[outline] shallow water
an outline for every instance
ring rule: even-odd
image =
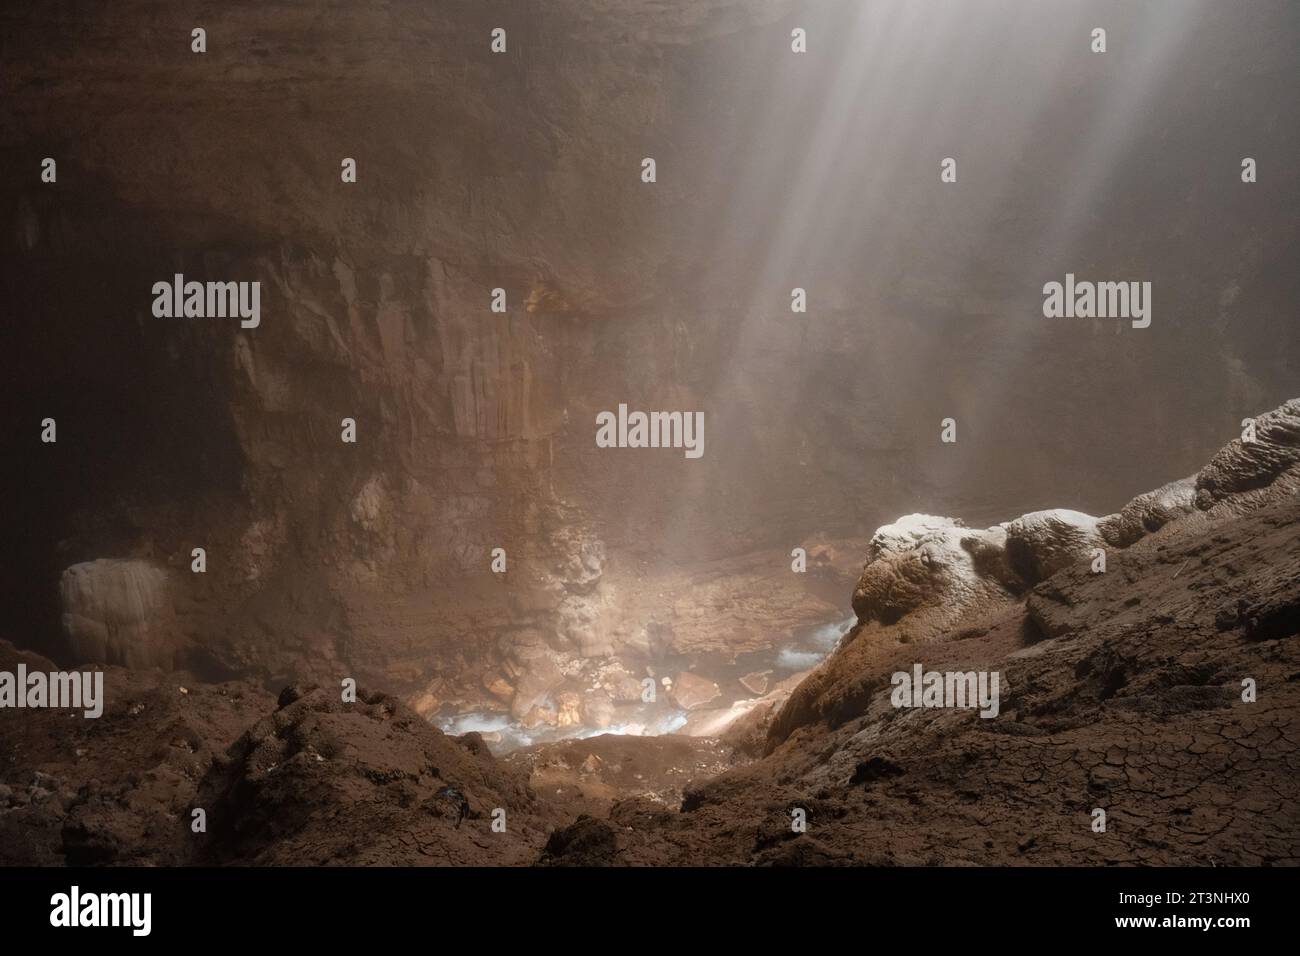
[[[656,674],[673,674],[686,670],[717,683],[722,693],[707,709],[726,708],[739,701],[754,699],[753,695],[739,684],[739,678],[753,672],[770,671],[769,686],[801,671],[809,670],[832,653],[855,622],[853,616],[799,631],[771,647],[729,658],[713,655],[693,659],[684,657],[671,658],[655,666]],[[656,702],[620,707],[620,721],[605,727],[578,726],[556,727],[544,725],[528,728],[506,714],[476,712],[442,715],[433,721],[445,733],[458,735],[476,731],[488,735],[489,748],[498,753],[563,739],[580,739],[604,734],[654,736],[674,733],[687,722],[687,712],[673,704],[669,694],[661,691]]]
[[[501,753],[537,744],[569,739],[582,739],[603,734],[649,736],[673,733],[686,723],[686,711],[661,703],[626,708],[634,719],[614,723],[602,728],[583,726],[554,727],[546,725],[529,728],[514,720],[507,714],[468,713],[437,718],[434,722],[443,732],[454,735],[476,732],[500,735],[500,741],[490,740],[489,745],[494,752]]]

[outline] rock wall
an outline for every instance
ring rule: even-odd
[[[4,357],[7,445],[21,449],[18,469],[5,469],[4,582],[9,637],[57,656],[83,653],[83,638],[61,628],[60,575],[93,560],[147,561],[170,574],[177,660],[208,674],[335,680],[341,670],[431,700],[468,692],[430,689],[448,677],[533,708],[564,657],[643,656],[719,643],[706,606],[761,591],[736,644],[777,637],[805,595],[780,560],[711,591],[691,575],[741,554],[785,554],[799,541],[860,536],[919,502],[985,522],[1066,498],[1101,513],[1166,474],[1188,472],[1252,406],[1287,395],[1300,344],[1274,317],[1298,296],[1295,173],[1281,160],[1243,203],[1231,153],[1246,128],[1269,156],[1295,155],[1295,124],[1268,124],[1262,104],[1295,103],[1290,51],[1273,3],[1188,16],[1203,70],[1151,79],[1149,109],[1164,120],[1112,160],[1113,180],[1074,203],[1076,230],[1065,229],[1060,185],[1089,186],[1075,140],[1104,134],[1125,93],[1118,80],[1097,100],[1062,77],[1099,67],[1074,57],[1063,19],[1007,1],[987,5],[987,29],[1029,33],[1022,57],[990,70],[953,17],[937,17],[934,41],[915,48],[887,30],[892,11],[849,2],[515,3],[205,3],[160,14],[144,1],[45,5],[17,0],[4,6],[0,296],[17,316]],[[1038,287],[1066,270],[1151,276],[1161,310],[1145,338],[1114,322],[1044,323]],[[704,458],[594,447],[594,415],[618,405],[706,412]],[[189,278],[262,282],[262,325],[153,318],[148,289],[179,271]],[[936,199],[934,165],[960,143],[966,188]],[[1245,105],[1225,93],[1246,49],[1257,97]],[[807,25],[818,53],[796,61],[787,54],[790,27]],[[941,418],[960,415],[958,445],[936,442]],[[45,416],[59,420],[57,446],[35,440]],[[488,30],[508,27],[508,54],[490,53]],[[1105,9],[1118,31],[1138,15],[1120,3]],[[790,313],[794,286],[809,290],[809,313]],[[189,52],[190,29],[208,30],[208,53]],[[44,156],[58,158],[58,183],[39,182]],[[208,549],[208,572],[189,572],[192,547]],[[658,159],[658,183],[639,182],[644,156]],[[340,182],[341,158],[357,159],[358,183]],[[493,547],[507,550],[508,574],[488,570]],[[1034,88],[1051,91],[1051,110],[1023,99]],[[357,421],[356,445],[339,441],[344,417]],[[1195,183],[1169,204],[1160,183]],[[495,288],[506,291],[506,312],[489,309]]]

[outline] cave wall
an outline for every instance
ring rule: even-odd
[[[97,557],[148,559],[173,578],[180,658],[207,671],[331,677],[342,667],[402,688],[501,651],[495,635],[534,632],[579,654],[603,654],[638,629],[605,621],[601,578],[631,587],[651,570],[832,536],[863,535],[898,514],[921,509],[981,521],[1063,503],[1095,514],[1196,465],[1249,415],[1293,393],[1297,366],[1297,95],[1290,66],[1298,14],[1284,3],[1184,8],[1179,31],[1196,69],[1154,59],[1152,14],[1123,5],[990,3],[973,19],[957,5],[749,3],[202,3],[163,11],[148,3],[7,3],[3,10],[2,190],[6,487],[6,637],[57,655],[71,653],[58,618],[60,573]],[[1157,318],[1145,334],[1106,319],[1054,325],[1041,318],[1041,283],[1065,274],[1153,280]],[[594,414],[618,406],[705,411],[705,457],[594,448]],[[262,282],[263,324],[153,318],[149,287],[173,275]],[[1115,39],[1109,59],[1090,57],[1081,38],[1101,18]],[[1260,155],[1262,182],[1245,194],[1235,172],[1242,152]],[[960,190],[938,188],[938,159],[960,156]],[[791,26],[809,28],[811,53],[788,55]],[[938,444],[939,420],[959,417],[959,444]],[[809,289],[809,314],[789,313],[791,287]],[[508,550],[509,576],[487,570],[491,548]],[[58,445],[38,444],[43,417],[58,419]],[[208,574],[189,574],[193,546],[209,550]],[[492,27],[508,28],[508,54],[488,51]],[[39,182],[43,156],[58,157],[58,184]],[[358,159],[359,183],[339,182],[343,156]],[[338,441],[343,416],[357,419],[358,444]],[[210,51],[190,53],[189,30],[205,27]],[[637,178],[645,155],[658,160],[656,185]],[[489,311],[491,288],[507,290],[508,312]]]

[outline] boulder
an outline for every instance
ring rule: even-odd
[[[1105,547],[1106,543],[1098,529],[1099,519],[1083,513],[1066,509],[1052,509],[1025,514],[1007,525],[1006,552],[1011,567],[1028,582],[1033,583],[1044,580],[1065,567],[1090,561],[1092,550]]]
[[[482,677],[482,684],[488,692],[503,700],[512,700],[515,690],[505,678],[496,672],[489,671],[484,673]]]
[[[1171,521],[1192,511],[1195,506],[1195,475],[1166,484],[1157,489],[1135,497],[1117,513],[1101,519],[1096,529],[1108,545],[1122,548],[1130,546],[1148,534],[1158,530]]]
[[[853,594],[853,607],[860,620],[874,619],[889,624],[925,607],[942,611],[939,617],[945,618],[981,600],[1007,598],[1018,588],[1018,580],[1005,561],[1005,531],[999,527],[982,530],[966,528],[959,520],[915,513],[877,530],[868,548],[868,560]]]
[[[556,725],[560,727],[577,727],[582,725],[583,721],[582,697],[577,693],[570,690],[559,694],[556,703]]]
[[[521,675],[517,683],[511,706],[513,716],[520,718],[542,704],[551,692],[563,682],[564,676],[553,659],[548,656],[541,656],[529,662],[529,669]]]
[[[891,524],[878,528],[870,541],[868,551],[868,564],[889,556],[897,556],[913,550],[922,542],[937,535],[941,535],[953,528],[964,528],[964,523],[958,519],[919,513],[914,513],[901,517]]]
[[[99,559],[73,565],[64,571],[60,583],[63,628],[76,662],[116,664],[134,668],[160,667],[169,670],[173,665],[175,629],[166,571],[146,561],[131,559]]]

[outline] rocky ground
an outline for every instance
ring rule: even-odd
[[[543,860],[552,863],[683,864],[702,861],[733,864],[1294,864],[1300,861],[1300,809],[1296,789],[1300,727],[1300,401],[1258,419],[1261,441],[1230,444],[1177,495],[1165,488],[1103,521],[1065,513],[1001,529],[1013,538],[1028,526],[1059,525],[1045,538],[1022,537],[1027,552],[1042,556],[1095,543],[1079,527],[1126,528],[1142,537],[1125,548],[1107,547],[1107,570],[1095,574],[1086,551],[1036,584],[1000,562],[1013,548],[988,550],[993,531],[959,536],[922,529],[901,543],[878,539],[854,598],[863,620],[845,647],[797,689],[767,734],[768,755],[690,790],[679,811],[626,800],[607,818],[582,820],[551,838]],[[890,704],[890,676],[917,663],[938,671],[998,670],[1003,678],[1000,715],[986,721],[971,711],[897,709]],[[807,833],[792,833],[791,812],[806,811]],[[1106,832],[1092,829],[1094,810],[1106,810]],[[1245,681],[1253,682],[1258,698],[1243,700]],[[882,577],[900,581],[898,588],[876,587]]]
[[[1300,493],[1299,399],[1256,419],[1258,441],[1229,443],[1206,467],[1101,519],[1066,511],[1036,513],[989,529],[966,529],[950,519],[912,515],[878,531],[853,597],[860,621],[834,655],[796,686],[710,737],[603,737],[550,744],[497,758],[478,735],[446,736],[398,698],[363,689],[352,704],[331,687],[287,686],[277,696],[250,682],[200,683],[181,672],[106,668],[107,708],[98,721],[56,710],[0,710],[0,861],[10,864],[738,864],[1294,864],[1300,861]],[[900,709],[891,704],[891,675],[921,663],[927,671],[998,671],[1002,696],[995,719],[962,709]],[[37,656],[0,643],[0,670],[54,667]],[[195,807],[206,811],[206,832],[191,829]],[[806,816],[806,832],[791,827],[794,810]],[[1093,828],[1098,809],[1107,814],[1104,833]]]
[[[590,579],[601,586],[581,601],[569,600],[569,624],[575,634],[606,634],[590,646],[557,638],[540,618],[527,627],[484,625],[495,654],[460,655],[407,695],[416,711],[449,730],[461,715],[509,721],[513,735],[544,739],[621,728],[638,734],[689,712],[693,728],[713,726],[738,700],[759,698],[789,673],[775,673],[733,674],[735,661],[773,651],[791,636],[844,618],[843,595],[856,577],[864,541],[814,539],[801,544],[807,554],[807,572],[792,574],[790,551],[767,550],[653,572],[643,568],[606,570],[594,562]],[[644,706],[643,683],[648,677],[657,687],[655,706]],[[486,730],[482,736],[495,749],[503,745],[503,732]]]

